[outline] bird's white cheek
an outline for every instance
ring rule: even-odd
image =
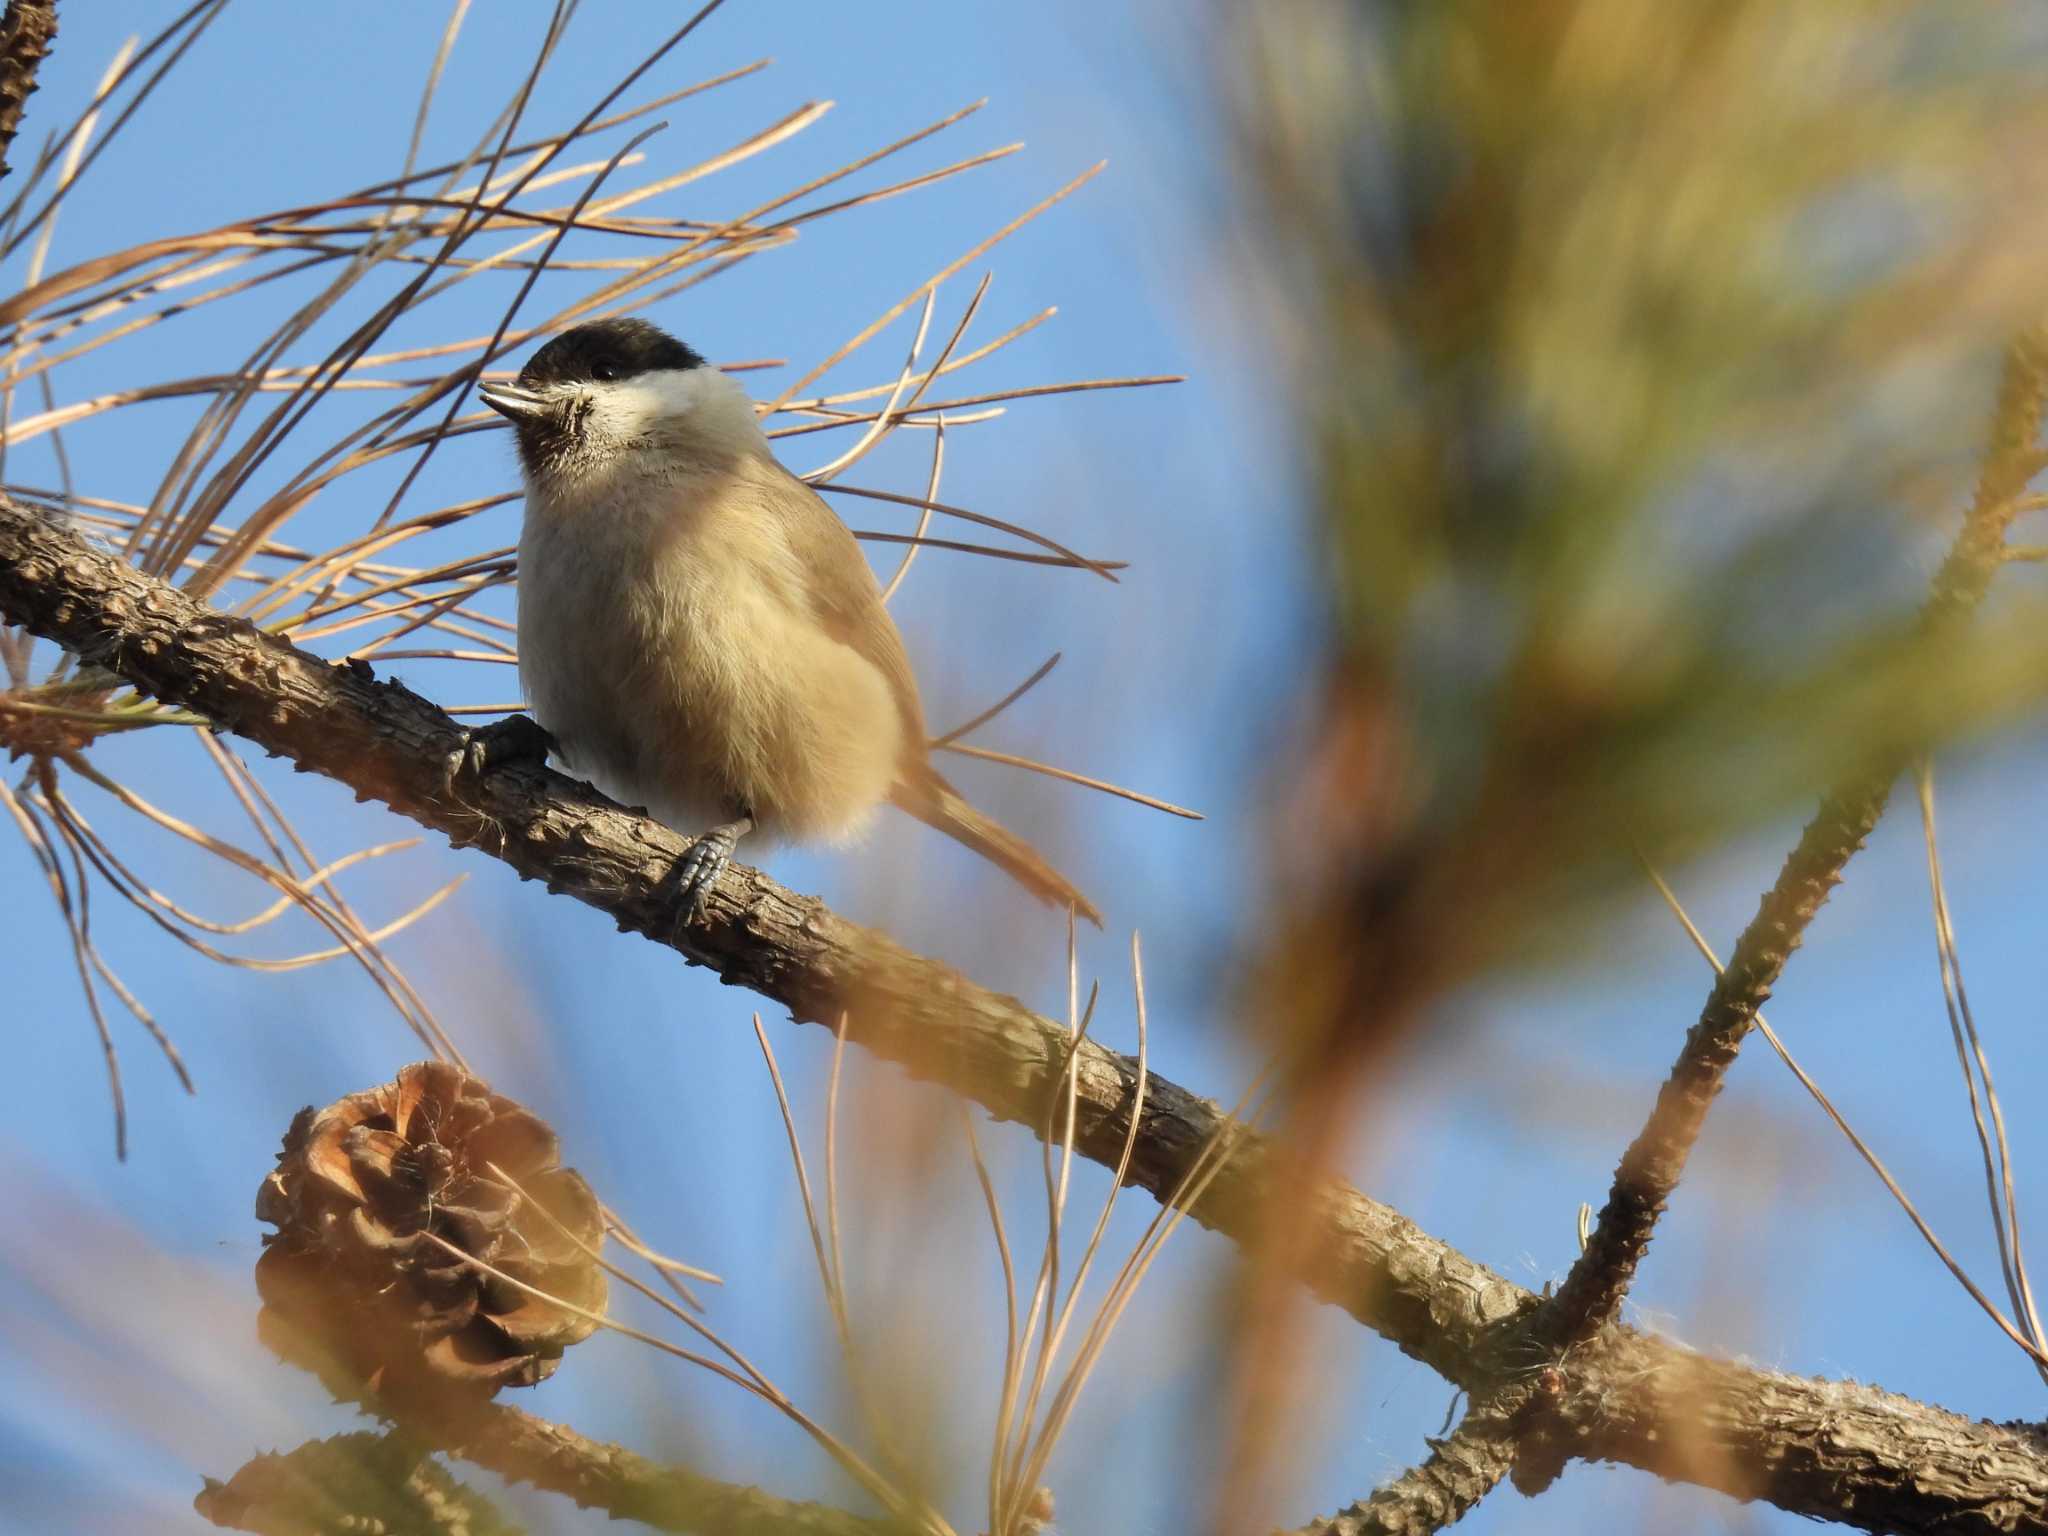
[[[623,385],[592,392],[589,397],[585,422],[586,433],[601,439],[628,440],[644,436],[663,415],[662,401],[654,392],[638,385]]]

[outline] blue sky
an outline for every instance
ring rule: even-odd
[[[983,739],[1203,808],[1190,824],[981,764],[960,764],[962,786],[1045,847],[1110,916],[1081,959],[1106,985],[1098,1038],[1131,1047],[1127,932],[1144,931],[1155,1068],[1227,1101],[1247,1072],[1230,1005],[1258,921],[1267,766],[1294,726],[1318,607],[1285,393],[1247,294],[1245,228],[1199,34],[1171,6],[773,7],[733,0],[647,82],[665,90],[772,54],[770,70],[670,112],[651,160],[685,165],[815,99],[835,108],[792,144],[663,200],[661,212],[726,215],[984,95],[989,107],[904,163],[915,170],[1021,138],[1026,151],[972,176],[829,223],[654,314],[714,358],[818,358],[951,256],[1105,155],[1105,175],[995,252],[983,338],[1052,303],[1061,314],[994,363],[977,385],[1160,371],[1191,375],[1171,390],[1051,397],[949,440],[946,497],[1134,565],[1120,583],[927,552],[897,608],[935,722],[969,715],[1058,647],[1066,662]],[[253,1452],[351,1424],[253,1341],[254,1192],[293,1111],[383,1079],[419,1050],[358,971],[335,965],[273,977],[232,973],[191,956],[106,898],[95,931],[193,1064],[199,1096],[183,1097],[133,1024],[115,1019],[129,1084],[132,1156],[115,1163],[100,1060],[58,926],[23,850],[0,843],[13,1025],[0,1119],[0,1219],[14,1235],[0,1284],[0,1530],[203,1530],[189,1497]],[[455,874],[467,883],[392,949],[484,1075],[560,1129],[568,1157],[659,1246],[726,1274],[714,1319],[800,1400],[847,1421],[786,1154],[748,1022],[756,1001],[434,839],[368,867],[350,891],[367,915],[390,915]],[[1496,979],[1453,1002],[1395,1064],[1347,1152],[1347,1173],[1435,1233],[1531,1287],[1563,1274],[1579,1201],[1597,1202],[1708,984],[1703,967],[1648,891],[1563,968]],[[1636,1318],[1696,1346],[1807,1374],[1849,1375],[1985,1417],[2039,1417],[2041,1381],[1965,1299],[1758,1041],[1739,1065],[1637,1288]],[[398,164],[441,16],[250,5],[230,10],[67,205],[51,264],[376,181]],[[1881,1150],[1979,1281],[1996,1277],[1975,1154],[1940,1006],[1918,830],[1905,803],[1854,868],[1772,1000],[1773,1022]],[[920,1432],[933,1456],[974,1455],[1001,1324],[993,1255],[943,1103],[857,1057],[850,1066],[849,1261],[866,1324],[899,1358],[963,1373]],[[1066,1529],[1183,1530],[1213,1509],[1215,1313],[1233,1266],[1229,1245],[1190,1230],[1177,1237],[1104,1365],[1052,1477]],[[1942,767],[1952,901],[2006,1104],[2025,1107],[2048,1088],[2033,889],[2048,840],[2031,803],[2045,741],[2023,733]],[[854,853],[774,855],[776,875],[1050,1010],[1065,991],[1058,925],[967,857],[899,818]],[[794,1496],[845,1497],[827,1464],[765,1409],[620,1339],[597,1338],[521,1404],[584,1430]],[[1325,1514],[1417,1458],[1450,1390],[1341,1317],[1315,1313],[1321,1376],[1266,1524]],[[1539,1503],[1502,1491],[1466,1523],[1476,1531],[1791,1530],[1791,1519],[1615,1469],[1576,1467]],[[234,364],[268,313],[221,306],[58,371],[58,400]],[[465,146],[530,55],[547,8],[499,2],[472,15],[436,110],[427,158]],[[528,115],[549,127],[577,117],[658,35],[642,8],[589,4]],[[66,438],[75,476],[97,494],[145,499],[197,407],[174,402]],[[159,22],[134,5],[70,8],[23,143],[71,116],[128,28]],[[1682,892],[1715,942],[1730,944],[1797,829],[1785,824],[1685,873]],[[105,746],[104,765],[161,804],[226,831],[234,814],[188,739]],[[336,787],[261,769],[326,855],[410,832]],[[497,434],[450,445],[414,492],[413,509],[511,486],[510,449]],[[123,827],[156,882],[223,916],[262,903],[165,839]],[[830,1038],[764,1011],[807,1133],[818,1136]],[[444,702],[510,698],[505,671],[415,662],[400,675]],[[291,533],[307,543],[363,526],[393,482],[331,492]],[[1036,1144],[1007,1127],[988,1133],[1015,1220],[1030,1221]],[[493,324],[506,290],[421,321],[420,340],[472,334]],[[832,382],[874,383],[901,360],[904,321]],[[915,492],[920,462],[893,450],[862,466],[860,482]],[[519,1499],[534,1530],[604,1529],[557,1500]],[[511,542],[516,513],[462,531],[471,548]],[[2021,1176],[2041,1166],[2030,1117],[2013,1113]],[[956,317],[983,265],[942,292],[938,325]],[[10,459],[9,478],[36,484],[51,462],[37,449]],[[1110,1240],[1132,1242],[1151,1208],[1130,1196]],[[794,439],[795,468],[824,460],[826,439]],[[975,1530],[972,1470],[950,1514]],[[1107,1179],[1084,1169],[1076,1200],[1099,1201]]]

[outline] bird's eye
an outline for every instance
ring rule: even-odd
[[[595,380],[601,382],[611,382],[617,379],[617,367],[609,361],[601,361],[594,364],[592,368],[592,375]]]

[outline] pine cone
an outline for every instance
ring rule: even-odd
[[[604,1236],[598,1202],[579,1174],[559,1167],[558,1139],[539,1118],[452,1065],[428,1061],[403,1068],[394,1082],[297,1115],[257,1199],[256,1215],[280,1229],[267,1237],[255,1274],[264,1305],[258,1326],[267,1344],[286,1359],[316,1372],[339,1397],[357,1397],[368,1391],[396,1402],[478,1401],[509,1385],[532,1385],[552,1374],[565,1347],[590,1335],[596,1324],[467,1265],[427,1234],[539,1290],[596,1314],[608,1295],[605,1272],[563,1229],[595,1250]]]

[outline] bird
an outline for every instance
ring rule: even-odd
[[[513,425],[525,496],[518,555],[517,630],[520,680],[544,750],[606,794],[695,839],[675,869],[683,922],[697,919],[744,836],[768,843],[842,844],[860,836],[887,801],[997,864],[1035,897],[1101,925],[1101,913],[1029,844],[974,807],[934,768],[915,674],[872,570],[851,531],[815,490],[777,460],[746,391],[687,344],[640,317],[581,322],[536,349],[512,383],[483,383],[480,397]]]

